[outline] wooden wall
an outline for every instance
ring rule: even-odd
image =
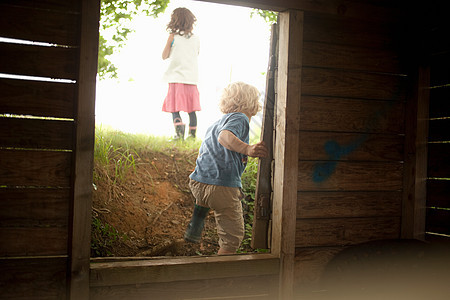
[[[298,190],[295,244],[295,275],[297,292],[318,289],[317,283],[326,264],[334,255],[346,246],[373,240],[400,238],[401,226],[404,168],[405,117],[406,90],[408,77],[402,69],[396,40],[398,25],[391,16],[373,11],[372,15],[349,16],[337,9],[333,13],[331,9],[324,12],[304,11],[303,38],[303,48],[298,50],[302,57],[301,96],[299,117]]]
[[[446,38],[450,31],[450,23],[445,13],[447,6],[442,2],[436,1],[432,1],[430,7],[424,12],[425,18],[428,22],[423,28],[423,51],[427,58],[425,62],[430,64],[430,100],[429,113],[428,158],[427,203],[427,209],[426,230],[428,234],[427,239],[434,239],[439,238],[450,242],[450,135],[448,130],[450,123],[450,41]]]
[[[65,299],[70,292],[72,275],[79,273],[77,279],[88,278],[89,253],[84,267],[75,266],[80,256],[79,247],[88,247],[90,237],[80,237],[79,232],[91,227],[89,215],[82,211],[87,221],[74,230],[73,222],[79,215],[79,203],[90,211],[90,195],[92,176],[92,167],[90,163],[92,157],[94,117],[93,113],[98,44],[98,17],[99,7],[94,0],[89,5],[79,0],[55,1],[5,0],[0,2],[0,37],[9,39],[0,42],[0,123],[0,266],[0,298],[29,299]],[[92,33],[81,38],[83,26],[87,26]],[[82,168],[84,172],[76,172],[77,168]]]

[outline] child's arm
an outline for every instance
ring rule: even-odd
[[[168,58],[169,57],[172,44],[172,43],[174,39],[174,34],[170,34],[169,36],[166,44],[162,54],[162,59],[164,60]]]
[[[231,131],[227,130],[222,130],[219,135],[218,140],[220,144],[229,150],[237,152],[252,157],[267,157],[268,152],[263,141],[260,142],[253,145],[249,145],[242,141],[234,135]]]

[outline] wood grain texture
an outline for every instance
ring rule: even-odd
[[[358,47],[365,47],[373,49],[395,49],[397,43],[396,38],[397,31],[395,23],[385,22],[371,21],[366,18],[365,19],[349,18],[344,15],[331,15],[307,11],[305,14],[305,19],[304,38],[306,42],[316,42],[331,43],[335,45],[342,45]]]
[[[297,204],[297,218],[334,218],[357,217],[375,217],[392,216],[401,217],[401,208],[402,194],[399,190],[398,192],[299,192]]]
[[[44,149],[58,149],[69,150],[73,149],[73,131],[74,121],[45,120],[41,119],[35,119],[0,117],[0,147],[17,148]]]
[[[331,160],[354,161],[403,161],[403,147],[404,137],[400,135],[365,134],[351,133],[321,132],[305,131],[299,131],[299,160]]]
[[[75,93],[75,84],[68,83],[35,81],[0,78],[0,99],[2,99],[0,110],[0,114],[12,114],[62,118],[73,118],[74,114],[73,110]]]
[[[426,194],[426,189],[428,145],[427,142],[429,113],[429,67],[419,67],[410,75],[411,87],[410,96],[407,98],[405,120],[405,150],[403,188],[404,193],[403,197],[402,228],[402,238],[423,240],[425,233],[425,216]]]
[[[90,283],[91,287],[104,286],[124,285],[139,284],[161,282],[171,282],[188,280],[200,280],[216,278],[226,278],[236,276],[236,274],[243,276],[276,275],[279,271],[279,259],[271,254],[254,254],[252,255],[242,255],[180,258],[134,261],[98,262],[91,265],[91,276]]]
[[[398,53],[392,50],[378,49],[367,48],[318,42],[305,42],[303,50],[303,65],[309,67],[321,67],[369,72],[378,72],[398,74],[402,74],[399,60]]]
[[[255,249],[260,248],[266,249],[270,246],[268,242],[269,236],[269,223],[272,207],[271,199],[272,191],[273,173],[272,171],[273,161],[275,109],[276,98],[275,89],[276,74],[278,58],[278,24],[273,24],[271,30],[271,38],[269,55],[270,59],[266,79],[266,90],[265,95],[263,117],[261,127],[261,140],[264,141],[268,151],[267,157],[263,158],[258,161],[257,184],[255,195],[254,216],[252,228],[252,232],[251,247]]]
[[[200,0],[209,2],[227,4],[237,5],[254,8],[258,8],[267,10],[282,11],[289,9],[299,10],[309,12],[316,12],[331,16],[337,16],[349,18],[358,18],[364,20],[372,20],[380,22],[388,22],[398,19],[399,7],[391,2],[387,2],[383,0],[371,1],[351,1],[345,2],[337,0],[320,0],[316,1],[302,0],[279,0],[275,1],[271,0]]]
[[[51,258],[29,258],[7,259],[0,259],[0,268],[3,272],[0,272],[0,294],[3,299],[66,299],[66,285],[67,263],[67,258],[63,257],[55,257]]]
[[[57,0],[42,0],[38,1],[32,0],[2,0],[2,5],[9,6],[21,7],[26,8],[41,9],[53,11],[58,11],[68,13],[68,12],[75,13],[80,13],[80,5],[79,0],[63,0],[65,1]]]
[[[70,174],[72,153],[66,152],[36,151],[16,150],[0,150],[0,180],[0,185],[11,186],[30,186],[53,187],[70,187],[71,172]]]
[[[0,188],[0,227],[21,227],[44,226],[49,226],[68,227],[69,208],[70,189],[38,188]]]
[[[399,101],[383,101],[326,97],[309,96],[305,95],[302,98],[302,106],[300,110],[301,130],[352,132],[365,133],[382,133],[399,134],[404,133],[404,124],[403,119],[405,107],[403,102]]]
[[[238,275],[231,278],[196,280],[190,280],[187,278],[183,281],[172,282],[168,283],[156,283],[136,285],[121,285],[109,287],[95,287],[90,290],[90,295],[89,299],[96,300],[118,300],[125,299],[129,300],[152,299],[165,299],[169,300],[184,299],[194,299],[199,300],[216,299],[233,300],[237,299],[260,300],[269,300],[276,299],[278,292],[278,276],[272,275],[245,277]]]
[[[68,244],[70,257],[68,267],[69,271],[68,282],[69,287],[68,294],[69,299],[89,299],[89,276],[92,214],[93,170],[95,131],[95,102],[99,41],[100,0],[80,0],[81,10],[80,26],[77,30],[80,39],[79,58],[76,71],[77,77],[77,95],[75,111],[75,119],[76,125],[74,137],[74,159],[71,171],[72,178],[73,196],[70,209],[71,214],[69,232],[70,239]]]
[[[279,256],[281,260],[280,289],[280,299],[291,299],[293,291],[294,273],[293,264],[295,248],[295,229],[297,190],[298,164],[298,146],[299,114],[302,86],[302,68],[301,64],[302,56],[298,49],[303,48],[303,13],[299,11],[288,11],[280,14],[280,24],[279,51],[277,93],[274,158],[275,162],[273,193],[272,243],[271,248],[273,254]]]
[[[38,256],[67,255],[67,250],[68,232],[67,227],[45,227],[0,227],[0,237],[2,241],[0,245],[0,257]]]
[[[18,44],[0,43],[0,72],[9,74],[33,76],[62,79],[67,79],[76,80],[77,70],[78,53],[77,49],[73,48],[47,47]]]
[[[59,10],[59,11],[48,9],[36,9],[32,7],[9,6],[2,3],[0,5],[0,28],[2,28],[2,37],[41,42],[45,42],[53,44],[72,46],[77,46],[79,42],[76,33],[77,24],[79,17],[77,14]]]
[[[398,76],[367,73],[333,69],[317,68],[308,68],[303,68],[302,85],[302,95],[344,97],[365,99],[384,100],[393,100],[400,101],[405,99],[405,94],[404,84],[406,83],[404,77]]]
[[[297,220],[296,231],[296,247],[338,246],[356,244],[372,240],[385,239],[397,239],[400,235],[400,217],[379,217],[375,218],[347,218],[325,219],[301,219]]]
[[[356,162],[320,161],[299,161],[298,191],[398,191],[402,189],[403,167],[402,163],[392,163]]]

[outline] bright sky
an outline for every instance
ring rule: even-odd
[[[97,86],[96,109],[96,123],[111,126],[122,131],[128,132],[170,136],[174,135],[171,114],[161,111],[162,104],[167,91],[167,84],[161,80],[168,63],[160,58],[168,36],[165,28],[174,9],[178,7],[186,7],[192,11],[198,20],[193,32],[200,37],[199,71],[200,75],[198,87],[200,92],[200,101],[203,111],[197,112],[198,124],[198,137],[202,139],[208,126],[222,115],[217,105],[221,89],[231,81],[243,81],[256,86],[263,93],[265,89],[265,74],[268,63],[270,35],[270,26],[259,16],[250,17],[251,9],[247,8],[185,0],[171,0],[166,12],[156,19],[152,17],[136,17],[133,21],[134,33],[130,34],[126,45],[110,60],[119,68],[119,79],[98,81]],[[189,122],[187,113],[181,113],[184,123]]]

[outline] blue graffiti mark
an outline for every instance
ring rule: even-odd
[[[322,182],[326,180],[333,174],[335,170],[337,165],[337,161],[343,157],[349,155],[363,144],[368,137],[368,135],[366,134],[347,145],[348,146],[342,146],[337,142],[333,140],[327,141],[324,145],[324,149],[328,156],[330,161],[323,162],[315,164],[312,177],[314,182],[318,183]]]

